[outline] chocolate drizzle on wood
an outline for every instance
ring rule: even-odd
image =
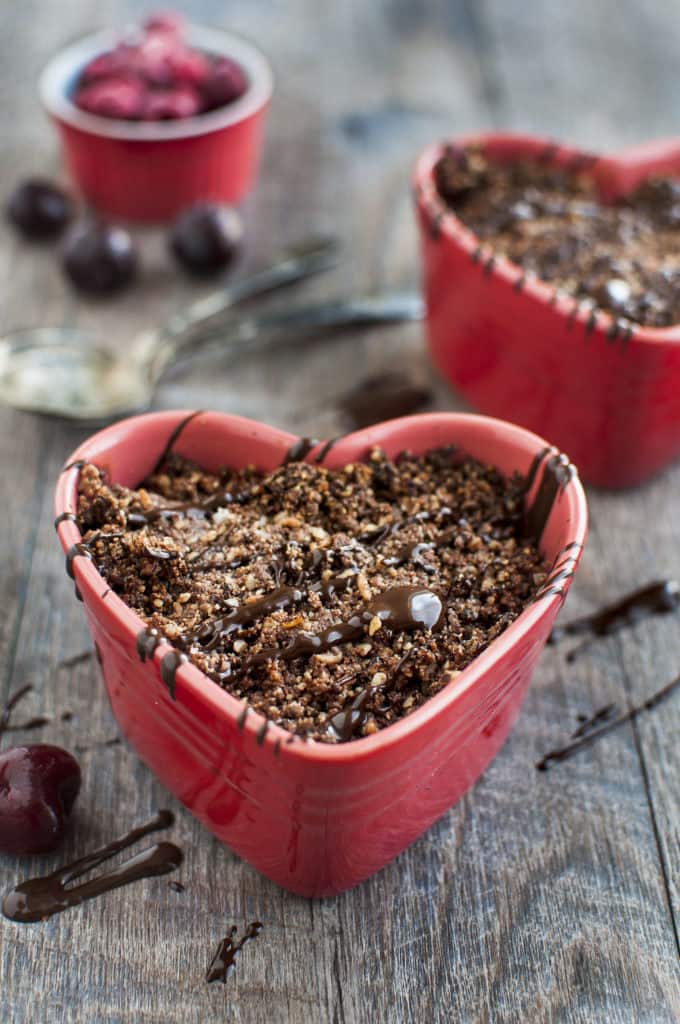
[[[70,884],[152,832],[170,827],[175,820],[171,811],[163,810],[145,824],[133,829],[122,837],[48,875],[31,879],[19,884],[6,895],[2,907],[3,915],[13,921],[23,923],[41,921],[86,901],[138,880],[168,873],[179,867],[183,859],[182,851],[173,844],[166,842],[159,843],[131,857],[106,873],[76,885]]]
[[[676,580],[668,579],[653,582],[626,595],[616,602],[596,611],[555,628],[550,635],[549,642],[554,644],[567,636],[585,635],[595,638],[609,635],[651,616],[675,612],[680,604],[680,585]]]
[[[549,751],[536,765],[537,770],[545,771],[555,764],[568,760],[582,750],[621,726],[636,719],[641,713],[654,709],[670,697],[680,686],[680,675],[641,704],[630,709],[618,717],[612,718],[617,706],[611,704],[597,710],[590,718],[586,719],[572,735],[571,741],[563,747]]]
[[[33,691],[33,685],[27,684],[9,697],[0,715],[0,739],[8,730],[11,716],[14,710],[24,697]]]
[[[263,927],[262,922],[256,921],[248,925],[241,939],[236,942],[235,938],[238,930],[236,924],[231,927],[229,933],[220,943],[207,970],[206,977],[207,984],[218,981],[226,983],[233,970],[237,957],[245,945],[259,935]]]

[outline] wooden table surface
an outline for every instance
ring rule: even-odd
[[[172,835],[186,851],[181,895],[160,878],[138,884],[38,925],[17,926],[0,919],[0,1018],[14,1022],[368,1022],[672,1022],[680,1019],[678,980],[680,698],[675,698],[546,774],[535,771],[536,759],[570,733],[578,716],[609,702],[639,702],[680,670],[678,616],[653,619],[598,644],[570,666],[561,647],[544,652],[517,726],[503,751],[470,793],[406,852],[375,877],[340,898],[314,903],[284,893],[222,847],[172,799],[126,746],[96,746],[82,756],[84,783],[74,829],[61,853],[41,862],[0,857],[0,888],[107,841],[164,805],[178,813]],[[536,130],[594,148],[610,148],[677,131],[680,106],[680,20],[671,2],[564,0],[372,0],[221,3],[199,0],[182,5],[198,21],[222,25],[255,39],[272,58],[277,80],[261,181],[247,208],[249,267],[268,259],[274,248],[314,230],[338,231],[348,255],[339,269],[299,289],[293,298],[322,297],[416,282],[417,254],[407,175],[421,146],[450,133],[495,127]],[[61,464],[87,431],[0,408],[2,499],[0,622],[1,697],[30,681],[36,689],[24,711],[55,716],[43,732],[24,737],[72,746],[115,736],[115,727],[93,662],[60,668],[61,661],[89,647],[87,630],[52,529],[52,491]],[[430,379],[419,326],[410,325],[224,364],[203,362],[164,383],[156,407],[206,407],[249,415],[293,430],[331,437],[339,428],[333,399],[351,383],[388,365]],[[159,232],[139,232],[145,270],[138,285],[109,304],[82,301],[66,288],[52,249],[31,247],[1,228],[1,327],[55,322],[91,325],[116,348],[202,291],[171,268]],[[52,51],[81,33],[137,15],[144,2],[1,3],[0,95],[2,196],[26,173],[58,173],[57,143],[36,102],[35,76]],[[564,618],[587,611],[648,580],[680,573],[679,464],[643,488],[624,495],[589,492],[593,530]],[[241,927],[255,918],[265,923],[262,935],[246,949],[229,984],[206,986],[203,973],[218,941],[233,922]],[[435,381],[438,409],[462,408],[462,403]]]

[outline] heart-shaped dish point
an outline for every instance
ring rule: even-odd
[[[584,478],[601,486],[619,488],[640,483],[680,454],[680,324],[668,327],[647,327],[620,320],[587,301],[576,299],[534,276],[484,245],[447,205],[437,191],[435,169],[449,146],[459,150],[476,148],[497,164],[533,162],[592,178],[603,203],[627,196],[649,178],[680,176],[680,139],[649,143],[614,156],[600,157],[536,136],[489,134],[463,137],[429,148],[421,157],[414,173],[415,200],[419,217],[429,347],[434,362],[449,382],[481,411],[514,421],[545,436],[570,455]]]
[[[394,420],[341,438],[326,453],[325,465],[339,467],[361,460],[377,445],[391,458],[406,448],[418,454],[450,444],[507,475],[516,471],[528,477],[527,507],[551,573],[533,603],[455,679],[413,713],[377,733],[338,746],[300,740],[252,712],[186,660],[175,666],[173,696],[161,677],[163,661],[174,649],[162,642],[142,662],[137,641],[146,624],[111,591],[86,552],[75,519],[79,465],[92,461],[114,482],[131,488],[147,476],[173,437],[176,452],[212,471],[225,464],[273,470],[300,439],[262,424],[219,413],[162,412],[127,419],[95,435],[76,451],[57,483],[55,506],[59,538],[87,614],[113,710],[125,737],[166,786],[220,839],[279,885],[308,896],[330,895],[352,886],[379,869],[419,835],[471,785],[501,747],[516,716],[534,666],[577,567],[585,539],[587,518],[584,494],[570,462],[536,436],[516,426],[474,415],[432,414]],[[307,450],[310,461],[324,448],[321,442]]]

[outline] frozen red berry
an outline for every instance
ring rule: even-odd
[[[46,852],[55,848],[61,840],[81,783],[81,773],[78,763],[71,754],[59,747],[43,744],[36,744],[11,748],[0,754],[0,851],[13,854],[34,854]]]
[[[128,47],[119,44],[114,50],[102,53],[91,59],[81,73],[80,80],[81,84],[90,84],[95,81],[126,73],[129,69],[129,60]]]
[[[12,224],[26,236],[33,239],[48,239],[57,237],[64,229],[73,216],[73,203],[69,196],[60,188],[48,181],[36,178],[26,180],[19,185],[12,194],[7,205],[7,215]]]
[[[197,90],[187,85],[174,88],[160,89],[150,91],[147,97],[144,113],[144,119],[153,121],[168,120],[190,117],[200,112],[201,108],[201,98]]]
[[[141,82],[129,75],[117,75],[96,81],[91,84],[80,87],[75,93],[74,102],[82,110],[104,117],[129,120],[138,119],[142,116],[145,104],[145,91]]]
[[[194,274],[204,275],[213,274],[233,262],[242,244],[243,230],[241,219],[235,210],[210,203],[201,203],[195,205],[182,213],[175,222],[170,237],[170,247],[175,256],[184,267]]]
[[[137,266],[137,252],[130,234],[121,228],[94,222],[74,226],[67,237],[63,254],[63,268],[72,283],[78,290],[95,295],[106,295],[121,290],[134,278]]]
[[[181,15],[175,12],[159,12],[146,19],[143,25],[144,31],[148,33],[155,33],[159,32],[179,36],[183,33],[185,25],[184,20]]]

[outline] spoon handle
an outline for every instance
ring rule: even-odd
[[[354,326],[365,326],[417,321],[424,317],[424,308],[421,296],[414,292],[388,292],[383,294],[340,301],[334,300],[312,305],[236,319],[224,325],[221,330],[207,333],[189,344],[180,344],[174,348],[171,359],[164,362],[162,367],[155,366],[155,378],[173,362],[190,358],[195,354],[217,350],[234,353],[251,350],[262,345],[273,346],[280,342],[302,338],[314,331],[327,331]]]
[[[282,254],[267,267],[210,294],[196,301],[180,312],[172,316],[158,334],[159,347],[181,338],[198,328],[202,328],[238,303],[288,285],[335,266],[338,260],[339,244],[337,238],[329,236],[315,236],[300,241]]]

